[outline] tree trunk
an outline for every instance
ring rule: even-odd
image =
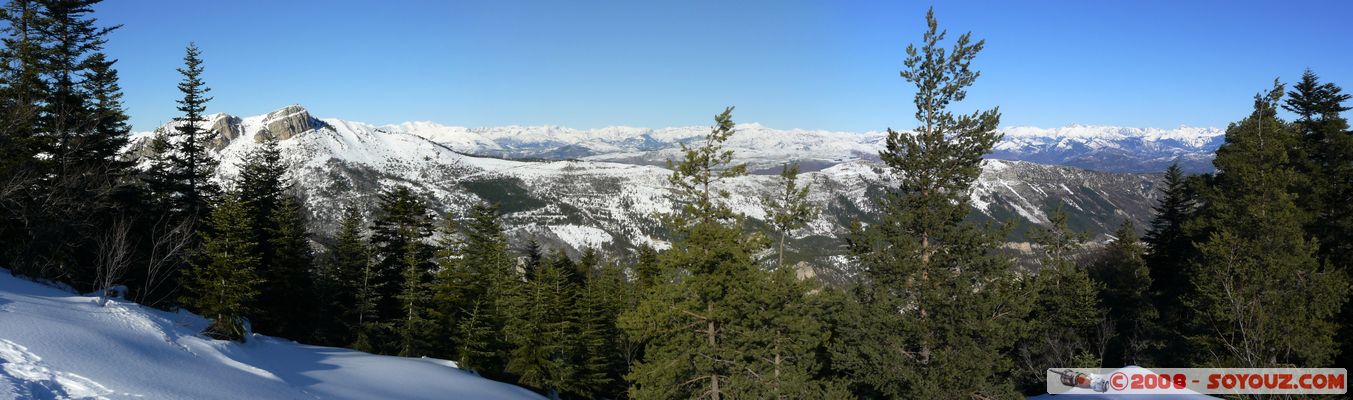
[[[716,336],[716,325],[713,316],[714,307],[712,303],[707,306],[707,339],[711,352],[715,351],[717,347]],[[717,372],[711,370],[711,400],[720,400],[720,395],[719,376]]]

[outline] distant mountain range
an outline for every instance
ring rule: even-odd
[[[457,215],[475,201],[500,202],[510,237],[519,244],[531,238],[573,252],[593,246],[615,255],[627,255],[636,245],[666,246],[656,215],[674,210],[665,179],[672,172],[660,166],[678,154],[680,145],[704,137],[710,127],[650,129],[622,127],[582,130],[546,126],[479,128],[452,127],[423,122],[381,126],[334,119],[317,119],[301,106],[290,106],[265,115],[241,118],[225,114],[209,115],[207,125],[221,133],[212,147],[222,162],[217,174],[223,181],[237,174],[241,157],[263,139],[278,138],[283,157],[321,235],[331,231],[342,207],[372,205],[380,188],[404,184],[421,193],[438,213]],[[1156,192],[1157,172],[1176,159],[1200,171],[1222,138],[1216,129],[1183,128],[1168,130],[1083,126],[1054,129],[1008,128],[971,194],[974,218],[1017,223],[1010,240],[1016,248],[1027,228],[1047,223],[1047,212],[1060,205],[1070,213],[1073,226],[1102,238],[1127,218],[1145,227]],[[797,232],[792,243],[804,262],[832,268],[846,264],[840,238],[854,218],[868,221],[892,175],[877,159],[885,134],[771,129],[755,124],[743,124],[728,144],[738,160],[763,173],[731,180],[731,205],[758,226],[763,226],[759,196],[773,189],[775,171],[788,160],[803,163],[810,171],[801,177],[813,184],[812,202],[823,210],[822,215]],[[149,132],[138,134],[125,151],[132,157],[146,156]]]

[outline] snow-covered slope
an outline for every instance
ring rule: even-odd
[[[1109,172],[1159,172],[1176,160],[1189,171],[1211,171],[1211,155],[1221,143],[1224,132],[1218,129],[1183,127],[1168,129],[1073,125],[1059,128],[1009,127],[1001,129],[1005,138],[996,146],[992,158],[1072,166]],[[553,160],[580,159],[659,165],[678,154],[679,145],[701,139],[710,128],[699,126],[656,129],[621,127],[581,130],[552,126],[513,126],[482,128],[451,127],[429,122],[417,122],[380,127],[386,131],[417,135],[464,153],[497,157]],[[876,160],[887,135],[881,132],[856,133],[798,129],[781,130],[750,123],[739,125],[739,131],[727,144],[743,162],[748,162],[754,170],[767,171],[791,160],[806,164],[814,169],[849,161]]]
[[[675,148],[591,156],[578,160],[512,160],[470,155],[475,146],[521,149],[530,143],[602,140],[619,149],[637,134],[649,143],[671,143],[688,135],[704,135],[708,128],[650,131],[622,127],[598,132],[520,127],[505,131],[451,128],[425,123],[384,126],[313,117],[302,107],[292,106],[261,116],[241,118],[218,113],[204,124],[223,134],[215,149],[222,162],[217,175],[224,183],[237,174],[242,157],[262,139],[276,138],[319,236],[330,234],[343,207],[357,206],[369,214],[381,189],[403,184],[416,189],[440,216],[458,216],[476,201],[499,202],[509,237],[519,245],[531,239],[572,252],[593,246],[620,257],[642,244],[663,248],[665,235],[658,222],[658,215],[675,209],[666,179],[672,174],[652,157],[676,157]],[[853,142],[860,134],[802,131],[777,131],[750,124],[741,126],[731,141],[739,161],[776,167],[786,161],[819,161],[800,178],[813,184],[810,200],[824,213],[795,233],[790,244],[801,259],[816,265],[841,265],[844,252],[840,239],[855,218],[869,222],[878,200],[890,182],[890,173],[868,152],[876,152],[877,142]],[[988,160],[973,192],[974,218],[1019,223],[1011,239],[1018,242],[1028,227],[1047,222],[1047,213],[1060,204],[1070,213],[1073,227],[1103,237],[1126,218],[1146,227],[1158,175],[1102,172],[1018,161]],[[773,190],[777,177],[769,174],[756,174],[727,181],[732,207],[749,217],[753,227],[760,227],[765,216],[759,198]],[[143,139],[132,142],[127,151],[134,155],[144,155]]]
[[[197,335],[207,321],[188,313],[173,314],[114,300],[101,308],[96,298],[71,294],[65,291],[14,277],[0,268],[0,399],[59,399],[92,398],[129,399],[541,399],[530,390],[481,378],[456,368],[451,361],[380,356],[343,349],[309,346],[257,334],[245,344],[207,339]]]

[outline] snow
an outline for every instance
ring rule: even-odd
[[[541,397],[523,388],[489,380],[455,368],[455,363],[443,360],[381,356],[343,349],[303,345],[281,339],[255,335],[246,344],[213,340],[196,335],[208,322],[190,313],[170,313],[115,300],[104,307],[98,306],[96,297],[74,295],[62,290],[10,276],[8,271],[0,268],[0,399],[132,398],[145,399],[536,399]]]

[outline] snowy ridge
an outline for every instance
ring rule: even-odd
[[[441,216],[459,217],[475,202],[499,203],[509,237],[517,247],[532,239],[574,253],[585,247],[595,247],[614,256],[624,256],[640,245],[667,247],[658,216],[676,209],[667,179],[673,172],[659,165],[678,156],[680,140],[703,137],[709,128],[650,130],[639,128],[609,128],[592,132],[553,127],[457,128],[424,123],[381,126],[341,120],[314,118],[297,105],[264,116],[243,118],[213,114],[210,126],[232,133],[215,150],[221,161],[217,178],[226,183],[236,175],[244,156],[266,138],[277,138],[286,165],[318,235],[330,235],[343,208],[354,205],[370,216],[380,190],[398,185],[411,186]],[[868,222],[885,187],[892,185],[891,174],[875,158],[882,135],[811,131],[780,131],[745,123],[729,143],[738,161],[768,168],[757,174],[731,179],[723,184],[732,195],[728,205],[749,218],[752,228],[762,227],[765,214],[759,198],[775,189],[777,167],[788,161],[803,162],[806,172],[799,178],[814,185],[809,199],[824,213],[793,234],[790,246],[803,249],[805,261],[823,266],[842,263],[840,238],[855,218]],[[1047,223],[1047,213],[1060,204],[1073,214],[1073,227],[1098,235],[1109,233],[1127,218],[1144,227],[1154,198],[1157,175],[1096,172],[1084,169],[993,159],[987,161],[970,197],[976,217],[999,222],[1014,221],[1025,226]],[[472,155],[471,150],[490,148],[516,153],[547,140],[579,144],[591,140],[616,148],[653,146],[654,150],[641,150],[563,159],[513,160]],[[144,155],[144,137],[127,148],[132,156]],[[1021,241],[1023,228],[1017,228],[1010,240]]]
[[[56,399],[79,398],[112,399],[423,399],[447,398],[484,399],[542,399],[527,389],[480,378],[444,360],[380,356],[344,349],[310,346],[256,334],[246,343],[211,340],[197,335],[208,321],[188,313],[174,314],[115,300],[101,308],[96,297],[81,296],[11,276],[8,271],[0,268],[0,399]]]

